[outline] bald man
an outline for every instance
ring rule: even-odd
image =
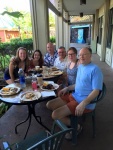
[[[44,57],[44,65],[48,67],[50,67],[54,66],[54,62],[55,60],[58,56],[58,54],[56,50],[54,50],[54,46],[50,41],[47,45],[47,52]]]

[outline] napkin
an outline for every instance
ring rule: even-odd
[[[56,96],[56,95],[54,91],[42,91],[41,93],[42,97],[43,97]]]

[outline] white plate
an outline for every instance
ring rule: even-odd
[[[11,88],[12,89],[16,88],[18,90],[14,93],[15,92],[10,92],[10,91],[6,93],[2,93],[2,88],[0,91],[0,95],[7,96],[9,96],[17,94],[21,89],[22,88],[17,87],[13,87],[7,86],[7,88]]]
[[[57,90],[59,87],[59,85],[54,83],[55,84],[51,84],[54,86],[54,89],[44,89],[41,85],[41,90],[52,91]]]
[[[23,93],[20,97],[21,101],[32,101],[37,100],[41,97],[41,93],[37,91],[30,91]],[[29,99],[30,98],[26,98],[26,94],[28,94],[29,93],[33,93],[35,96]]]

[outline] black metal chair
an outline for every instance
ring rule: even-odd
[[[70,115],[71,124],[71,128],[75,129],[72,131],[72,142],[73,144],[77,144],[77,135],[78,121],[79,117],[72,115]],[[91,102],[91,104],[97,103],[101,101],[104,97],[106,93],[106,86],[103,82],[103,87],[101,92],[100,90],[100,92],[96,99]],[[95,128],[95,108],[94,110],[88,113],[86,113],[82,115],[82,120],[85,116],[86,118],[86,115],[90,114],[92,116],[92,120],[93,132],[93,139],[96,135]]]
[[[3,142],[3,144],[4,150],[12,150],[13,147],[13,150],[15,146],[15,150],[60,150],[65,134],[73,130],[72,128],[67,128],[67,126],[63,124],[60,120],[55,120],[57,121],[54,121],[51,132],[45,131],[45,130],[41,132],[38,133],[38,134],[31,137],[29,137],[22,141],[18,143],[10,145],[6,142]]]

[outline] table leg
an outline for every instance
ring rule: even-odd
[[[32,113],[36,121],[47,130],[50,131],[50,129],[48,128],[42,123],[41,118],[40,116],[36,116],[35,109],[35,105],[37,104],[32,104]],[[40,120],[36,119],[39,118],[40,118]]]
[[[47,130],[50,131],[50,129],[48,128],[42,123],[41,118],[40,116],[36,116],[35,109],[35,107],[36,103],[32,104],[28,104],[27,107],[28,105],[28,115],[26,119],[17,125],[16,124],[15,131],[16,135],[18,132],[17,131],[17,127],[22,124],[28,121],[26,120],[29,120],[28,126],[25,134],[24,139],[25,139],[29,130],[31,124],[31,120],[32,116],[33,115],[36,121]]]
[[[17,127],[22,124],[24,123],[29,119],[31,115],[29,113],[28,116],[25,120],[20,123],[16,125],[15,130],[16,135],[18,132],[17,131]]]

